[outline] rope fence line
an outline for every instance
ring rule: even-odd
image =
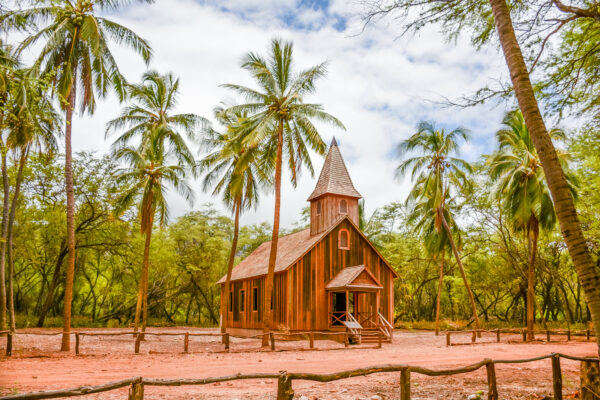
[[[348,348],[350,341],[350,334],[346,332],[311,331],[289,332],[277,332],[273,331],[249,336],[234,335],[229,333],[183,332],[95,332],[75,331],[69,333],[75,336],[75,354],[79,356],[83,337],[88,336],[92,337],[97,336],[122,336],[131,335],[135,338],[134,343],[134,353],[139,355],[141,344],[146,335],[155,336],[183,336],[183,353],[189,353],[189,337],[219,337],[226,351],[230,350],[230,338],[247,339],[254,339],[269,336],[270,350],[276,350],[276,338],[300,337],[309,342],[309,349],[315,349],[314,342],[316,336],[326,339],[335,340],[335,337],[343,336],[342,340],[344,347]],[[6,331],[0,331],[0,335],[6,334],[6,356],[12,356],[13,342],[13,336],[18,335],[30,335],[51,336],[62,335],[62,332],[13,332],[8,330]],[[380,332],[378,336],[377,349],[382,347],[383,338]]]
[[[0,397],[0,400],[35,400],[77,396],[109,391],[129,386],[128,400],[143,400],[144,386],[169,386],[202,385],[226,381],[256,379],[272,379],[277,380],[277,400],[292,400],[294,395],[292,384],[293,380],[307,380],[325,383],[355,377],[381,373],[400,372],[400,400],[411,400],[411,373],[429,376],[449,376],[473,372],[485,367],[486,371],[488,391],[487,396],[488,400],[499,400],[495,367],[496,364],[518,364],[534,362],[547,359],[552,359],[553,394],[555,400],[562,400],[562,376],[560,358],[581,362],[582,383],[581,390],[582,398],[587,393],[597,393],[600,389],[598,382],[598,358],[592,357],[578,357],[557,353],[552,353],[543,356],[525,359],[507,360],[499,360],[485,359],[481,361],[461,368],[447,369],[432,369],[404,364],[393,364],[374,366],[326,374],[289,372],[244,374],[196,379],[153,379],[137,377],[111,382],[96,386],[83,386],[70,389],[21,394]]]
[[[478,329],[466,330],[460,330],[446,331],[446,346],[451,346],[451,335],[456,334],[471,333],[471,343],[456,343],[453,345],[463,345],[476,343],[477,337],[481,337],[481,333],[492,333],[496,335],[496,342],[500,342],[501,333],[510,334],[522,334],[523,343],[527,341],[527,329],[520,329],[508,328],[502,329],[498,328],[493,330]],[[585,330],[579,330],[571,331],[570,329],[564,330],[552,330],[549,329],[545,330],[540,330],[534,331],[534,335],[544,335],[545,333],[547,343],[551,341],[551,336],[567,336],[567,341],[571,340],[573,336],[585,336],[587,341],[590,341],[592,337],[596,337],[595,332],[589,329]]]

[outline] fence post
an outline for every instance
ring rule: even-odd
[[[495,365],[493,361],[488,359],[486,366],[488,385],[488,400],[498,400],[498,395],[496,378]]]
[[[143,400],[144,390],[143,381],[142,383],[142,378],[137,378],[134,382],[133,381],[129,390],[128,399],[129,400]]]
[[[270,332],[269,334],[271,350],[274,351],[275,349],[275,340],[273,332]]]
[[[581,387],[580,391],[581,395],[580,400],[596,400],[600,399],[600,372],[599,361],[595,360],[590,360],[588,361],[581,361],[580,372],[581,370]]]
[[[378,333],[378,348],[382,348],[382,334],[379,330]]]
[[[13,332],[11,331],[7,333],[6,344],[6,356],[12,356],[13,338]]]
[[[589,341],[590,339],[590,329],[587,329],[586,332],[586,340]]]
[[[562,376],[560,360],[560,354],[553,354],[552,359],[552,364],[553,386],[553,396],[554,400],[563,400],[562,393]]]
[[[551,340],[551,335],[550,330],[546,330],[547,342],[550,342]]]
[[[78,332],[76,332],[75,335],[76,342],[75,345],[75,351],[76,355],[79,355],[80,351],[79,346],[80,348],[80,336]]]
[[[185,333],[184,342],[184,353],[188,353],[189,349],[189,333],[187,332]]]
[[[450,346],[451,344],[450,332],[448,331],[446,334],[446,346]]]
[[[400,381],[400,391],[401,389],[400,398],[402,400],[410,400],[411,396],[410,372],[410,368],[404,368],[401,370]]]
[[[229,350],[230,348],[230,338],[229,333],[226,333],[224,334],[225,350]]]
[[[527,340],[527,334],[525,330],[522,330],[522,334],[523,342],[526,342]]]
[[[313,349],[314,347],[314,333],[309,333],[309,345],[310,349]]]
[[[570,327],[567,331],[567,340],[570,341],[571,339],[571,334]]]
[[[500,341],[500,331],[499,327],[496,331],[496,339],[499,344]]]
[[[344,347],[346,347],[346,349],[349,345],[349,339],[347,331],[345,334],[344,332]]]
[[[476,330],[473,330],[472,337],[472,343],[475,343],[476,342],[476,338],[477,332]]]
[[[135,354],[139,354],[140,347],[140,343],[142,339],[142,335],[140,334],[138,334],[135,341]]]
[[[277,392],[277,400],[292,400],[294,396],[294,392],[292,386],[292,380],[289,376],[286,371],[280,371],[278,379]]]

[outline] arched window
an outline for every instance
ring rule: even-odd
[[[319,215],[321,214],[321,201],[319,200],[316,205],[316,214]]]
[[[347,201],[344,199],[343,198],[340,202],[339,206],[339,210],[340,214],[347,214]]]
[[[338,248],[344,250],[348,250],[349,248],[349,234],[348,230],[342,228],[339,232],[338,243]]]

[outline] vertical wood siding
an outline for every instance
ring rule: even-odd
[[[393,322],[393,274],[372,247],[348,221],[344,220],[309,251],[286,271],[275,275],[274,321],[272,328],[276,329],[284,327],[293,330],[329,330],[328,311],[328,293],[325,288],[328,282],[344,268],[364,264],[377,279],[383,288],[380,299],[380,310],[389,322]],[[264,277],[234,282],[232,286],[234,291],[234,312],[228,312],[229,327],[257,329],[262,328],[262,307],[264,295]],[[359,293],[355,306],[362,312],[376,312],[376,293]],[[349,250],[339,250],[338,245],[339,229],[345,229],[349,231],[350,246]],[[259,287],[259,311],[252,311],[252,287]],[[241,290],[245,291],[246,300],[244,312],[239,311],[239,298]],[[351,207],[350,201],[348,205],[349,211]]]

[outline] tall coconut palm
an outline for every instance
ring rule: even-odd
[[[52,104],[52,100],[49,96],[47,80],[36,78],[29,69],[14,69],[11,75],[11,82],[10,99],[4,110],[9,116],[6,126],[6,136],[2,139],[7,151],[11,151],[14,155],[17,171],[12,198],[6,224],[6,252],[8,264],[8,303],[10,326],[11,330],[15,331],[14,296],[14,265],[12,243],[15,217],[19,202],[20,191],[23,180],[23,171],[32,149],[49,155],[53,154],[56,148],[56,132],[61,121]],[[9,193],[8,182],[4,182],[6,186],[4,192]]]
[[[167,185],[171,186],[189,202],[193,201],[193,192],[185,180],[189,168],[181,154],[177,154],[177,148],[164,145],[165,132],[159,127],[148,135],[144,147],[122,147],[115,151],[115,159],[128,165],[117,172],[115,179],[118,186],[126,188],[117,198],[115,211],[118,216],[132,207],[137,201],[140,224],[140,229],[145,238],[143,260],[139,284],[135,326],[138,327],[140,315],[142,312],[142,333],[147,325],[148,303],[148,283],[150,248],[153,225],[157,215],[160,227],[164,226],[168,220],[169,214],[168,204],[166,198]]]
[[[0,274],[0,330],[6,330],[6,319],[7,315],[6,311],[7,303],[5,267],[6,255],[6,249],[10,195],[9,192],[9,181],[7,167],[7,148],[5,143],[4,136],[8,121],[7,104],[10,98],[10,83],[13,82],[12,75],[13,70],[18,64],[17,59],[13,56],[11,46],[6,45],[0,38],[0,149],[2,162],[1,166],[3,187],[3,211],[1,227]]]
[[[542,167],[521,111],[513,111],[506,114],[503,120],[504,128],[497,132],[498,150],[489,157],[487,161],[491,178],[496,184],[492,193],[493,197],[501,202],[511,219],[515,231],[526,233],[528,247],[527,288],[527,315],[526,322],[529,341],[534,339],[535,263],[537,252],[537,243],[540,230],[549,230],[553,228],[556,222],[555,210]],[[548,133],[555,142],[565,140],[565,135],[563,131],[558,129],[552,129]],[[567,168],[567,153],[559,151],[558,156],[563,168]],[[567,180],[574,196],[576,193],[574,187],[574,178],[567,173]]]
[[[126,85],[125,89],[131,104],[124,108],[119,117],[108,122],[106,132],[107,136],[124,130],[113,145],[116,149],[126,147],[133,140],[137,140],[136,150],[145,158],[145,152],[151,152],[149,162],[156,163],[168,154],[178,161],[178,165],[187,168],[193,175],[195,171],[195,161],[192,153],[186,143],[183,134],[191,140],[195,140],[198,129],[206,124],[206,119],[194,114],[172,114],[173,110],[177,104],[179,81],[170,73],[162,75],[155,71],[150,71],[144,74],[140,84]],[[134,331],[138,332],[141,313],[144,309],[143,330],[146,326],[146,315],[147,311],[144,305],[147,297],[149,254],[145,250],[142,268],[134,326]],[[142,224],[142,233],[146,234],[147,248],[148,252],[149,247],[154,211],[146,208],[152,205],[157,194],[148,193],[144,200],[147,204],[141,208]]]
[[[407,205],[409,205],[410,212],[407,217],[407,223],[414,228],[422,238],[426,252],[435,261],[440,262],[439,269],[438,289],[436,300],[435,333],[439,335],[439,322],[441,311],[441,300],[444,276],[446,250],[451,250],[447,234],[445,230],[440,230],[436,229],[437,210],[433,207],[431,198],[423,197],[418,196],[424,189],[420,188],[413,191],[407,199]],[[453,200],[447,192],[444,202],[445,206],[443,211],[445,218],[452,229],[452,233],[459,248],[461,247],[461,238],[460,231],[453,218],[453,214],[456,207]]]
[[[119,44],[124,44],[137,53],[148,63],[151,56],[151,50],[148,44],[131,30],[106,18],[98,16],[99,12],[113,12],[131,2],[127,0],[32,0],[33,7],[8,12],[0,16],[0,27],[17,29],[25,26],[34,28],[34,32],[19,45],[20,50],[42,43],[40,52],[35,61],[35,67],[40,68],[43,73],[55,72],[55,92],[65,112],[66,119],[65,132],[65,183],[67,198],[67,225],[68,259],[64,300],[62,350],[67,352],[70,347],[71,308],[75,261],[75,228],[74,224],[75,206],[73,183],[71,138],[73,113],[75,108],[78,92],[81,112],[93,113],[96,105],[96,95],[102,97],[112,88],[123,99],[123,77],[108,45],[111,40]],[[138,0],[147,3],[152,3],[152,0]]]
[[[519,106],[539,157],[553,201],[561,231],[566,243],[579,279],[584,290],[584,296],[592,317],[595,331],[600,333],[600,273],[594,263],[581,228],[571,191],[565,174],[561,166],[559,157],[543,120],[533,89],[526,64],[513,27],[510,13],[506,0],[489,0],[492,10],[496,28]],[[599,355],[600,353],[600,334],[597,338]]]
[[[404,158],[406,153],[418,150],[423,154],[406,159],[398,166],[397,174],[401,176],[411,169],[412,179],[416,182],[409,196],[425,202],[424,211],[433,212],[433,222],[435,229],[438,233],[444,231],[448,240],[461,274],[470,301],[476,328],[479,329],[479,320],[474,298],[461,260],[458,247],[453,237],[453,233],[446,216],[448,210],[447,199],[452,196],[452,191],[465,187],[468,183],[467,173],[472,171],[471,166],[465,161],[452,155],[458,152],[458,141],[468,139],[467,131],[463,128],[458,128],[448,132],[443,129],[436,129],[433,123],[423,121],[418,124],[418,129],[416,133],[398,145],[397,152],[399,157]]]
[[[258,204],[260,188],[270,184],[272,161],[259,145],[248,145],[243,143],[246,116],[242,114],[233,114],[226,112],[223,107],[216,107],[214,113],[215,118],[225,129],[222,133],[212,128],[206,129],[203,141],[203,148],[211,152],[200,162],[201,171],[206,171],[203,183],[203,190],[212,192],[213,196],[221,195],[223,201],[234,214],[234,231],[230,254],[228,259],[226,279],[221,304],[221,331],[225,334],[227,326],[227,314],[229,307],[229,296],[232,271],[236,253],[239,233],[239,221],[241,212]]]
[[[294,186],[302,165],[306,165],[311,173],[314,173],[308,152],[309,148],[321,155],[325,154],[326,146],[312,121],[319,120],[340,128],[345,129],[342,123],[336,118],[324,111],[322,106],[318,104],[304,103],[304,97],[315,92],[315,82],[326,74],[326,67],[323,63],[299,72],[294,71],[293,54],[293,44],[279,39],[272,39],[269,56],[265,58],[255,53],[249,53],[243,58],[241,67],[250,73],[258,85],[258,90],[244,86],[231,84],[222,85],[245,97],[248,103],[230,107],[227,112],[246,112],[249,116],[247,121],[248,129],[244,142],[252,146],[260,144],[268,151],[276,151],[274,184],[275,188],[275,200],[273,229],[267,276],[265,283],[265,291],[263,321],[263,330],[266,334],[272,326],[272,312],[271,303],[279,233],[281,194],[282,161],[286,158]],[[263,346],[268,345],[268,337],[263,335]]]

